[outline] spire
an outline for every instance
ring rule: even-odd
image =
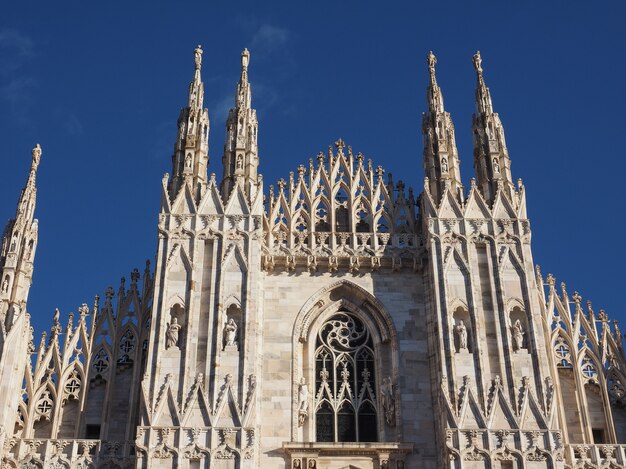
[[[510,161],[504,135],[504,129],[497,113],[493,112],[493,107],[490,92],[484,81],[481,55],[478,51],[472,58],[477,77],[477,85],[475,94],[476,100],[476,112],[473,117],[474,162],[478,186],[487,201],[492,204],[498,190],[502,189],[512,202],[516,201],[516,191],[512,179],[510,167]]]
[[[208,143],[209,123],[208,110],[203,107],[204,87],[201,77],[202,56],[203,50],[199,44],[194,51],[194,76],[189,86],[188,99],[188,106],[181,110],[178,121],[178,133],[174,153],[172,157],[172,179],[169,185],[169,191],[170,199],[174,199],[183,185],[187,184],[198,200],[203,193],[207,183],[207,169],[209,160],[208,149]]]
[[[31,153],[32,157],[29,175],[18,202],[15,218],[8,221],[3,235],[0,253],[0,321],[5,322],[7,330],[12,323],[15,315],[24,308],[32,281],[33,263],[38,237],[38,224],[34,216],[36,201],[36,176],[42,152],[41,146],[37,144]]]
[[[255,110],[251,106],[252,101],[251,88],[248,77],[248,68],[250,61],[250,52],[245,48],[241,55],[241,72],[239,81],[236,88],[235,105],[229,112],[227,120],[227,131],[223,159],[223,179],[221,184],[222,199],[227,200],[236,184],[240,183],[250,200],[258,188],[258,147],[257,143],[258,123]]]
[[[484,82],[482,66],[482,59],[478,50],[473,57],[474,68],[477,74],[476,104],[478,113],[493,113],[493,108],[490,93]]]
[[[463,188],[460,173],[460,164],[456,147],[454,127],[449,113],[445,111],[442,92],[437,83],[435,72],[435,66],[437,62],[436,56],[431,51],[427,56],[427,61],[430,81],[427,90],[427,99],[428,111],[423,114],[422,127],[424,142],[424,166],[426,175],[429,181],[429,190],[437,204],[440,200],[447,187],[460,202],[463,198]]]

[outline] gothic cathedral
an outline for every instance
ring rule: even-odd
[[[425,177],[420,195],[340,140],[265,191],[259,170],[258,123],[249,80],[250,52],[243,50],[234,106],[228,114],[221,181],[209,172],[209,114],[203,106],[202,51],[198,46],[187,105],[180,112],[170,174],[163,176],[155,264],[132,272],[116,291],[111,288],[62,322],[57,309],[51,329],[35,344],[27,304],[37,246],[36,175],[43,149],[34,147],[29,177],[19,199],[16,214],[4,231],[0,256],[0,467],[7,468],[422,469],[626,468],[626,408],[626,364],[619,326],[548,275],[545,279],[533,261],[524,184],[514,180],[502,125],[485,82],[479,52],[472,57],[477,78],[473,122],[475,176],[466,188],[461,177],[454,127],[435,74],[436,56],[428,54],[427,108],[422,121]]]

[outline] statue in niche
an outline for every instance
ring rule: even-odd
[[[167,324],[166,338],[165,345],[166,349],[173,347],[179,347],[179,333],[182,326],[178,322],[176,317],[172,318],[172,322]]]
[[[462,318],[454,329],[455,334],[457,335],[459,346],[458,351],[464,350],[468,350],[468,335],[466,327]]]
[[[316,463],[317,462],[313,459],[310,459],[308,463],[308,468],[311,469],[315,469],[317,468]]]
[[[525,332],[522,327],[520,320],[518,318],[511,327],[511,332],[513,340],[514,351],[520,351],[523,347],[523,341]]]
[[[442,172],[446,173],[448,172],[448,168],[447,159],[445,158],[443,158],[441,163],[442,171]]]
[[[309,399],[309,395],[308,386],[306,383],[306,378],[302,377],[298,386],[298,416],[299,426],[303,425],[305,420],[308,415]]]
[[[185,167],[188,169],[190,169],[192,164],[191,160],[192,160],[191,154],[187,154],[186,158],[185,159]]]
[[[231,347],[237,350],[237,343],[236,339],[238,327],[233,318],[230,318],[225,325],[223,333],[224,339],[224,350]]]
[[[386,422],[389,426],[393,426],[395,422],[395,399],[393,386],[392,382],[391,377],[387,377],[383,379],[380,391],[381,391],[381,402],[384,412]]]
[[[499,173],[500,171],[500,167],[498,162],[496,158],[494,158],[493,161],[493,169],[495,173]]]
[[[236,169],[239,170],[243,169],[243,159],[242,155],[238,155],[236,161]]]
[[[301,469],[301,463],[300,459],[295,459],[293,463],[293,469]]]
[[[6,293],[8,291],[9,285],[9,280],[8,276],[6,276],[2,284],[2,290],[1,288],[2,293]]]

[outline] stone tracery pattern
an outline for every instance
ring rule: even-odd
[[[277,193],[271,186],[264,221],[265,242],[263,248],[265,270],[273,270],[276,265],[292,270],[299,266],[312,271],[321,270],[335,271],[340,268],[352,271],[376,270],[383,265],[398,269],[402,267],[418,268],[420,245],[416,222],[417,212],[412,189],[407,194],[401,181],[394,187],[391,176],[384,182],[384,170],[379,166],[375,170],[370,159],[367,163],[361,153],[354,155],[350,146],[346,147],[341,139],[335,143],[336,153],[331,146],[327,155],[319,153],[316,167],[311,159],[307,169],[304,165],[298,166],[297,175],[290,174],[289,182],[279,180]]]
[[[316,364],[316,393],[315,397],[317,441],[377,441],[376,423],[377,417],[376,383],[374,362],[375,358],[372,341],[369,330],[357,317],[344,311],[334,315],[323,324],[318,332],[317,345],[315,356]]]

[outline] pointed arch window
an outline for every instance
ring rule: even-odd
[[[373,341],[370,332],[360,319],[348,312],[339,312],[324,322],[317,335],[315,356],[316,394],[315,418],[316,438],[317,442],[341,442],[378,441],[374,352]]]

